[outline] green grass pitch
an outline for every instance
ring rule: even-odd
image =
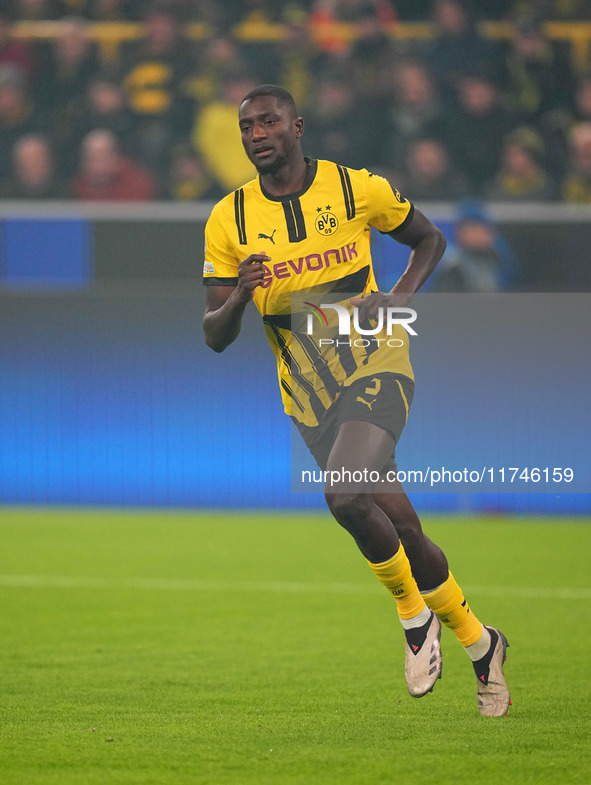
[[[416,701],[405,692],[403,637],[393,601],[376,581],[346,533],[324,515],[285,513],[152,512],[5,509],[0,514],[0,780],[3,785],[380,785],[544,784],[591,783],[588,749],[589,652],[591,648],[589,568],[591,529],[587,520],[425,518],[425,529],[442,545],[475,613],[485,622],[502,627],[511,644],[506,670],[514,704],[508,718],[488,719],[477,714],[475,681],[469,661],[449,630],[443,633],[444,673],[433,694]]]

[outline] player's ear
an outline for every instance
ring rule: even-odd
[[[302,117],[298,117],[295,121],[295,123],[296,137],[299,138],[303,135],[304,131],[304,122]]]

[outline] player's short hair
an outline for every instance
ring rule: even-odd
[[[258,86],[245,95],[241,102],[241,106],[246,101],[261,96],[271,96],[275,98],[280,106],[286,106],[290,111],[294,117],[298,117],[296,105],[293,97],[290,92],[280,86],[272,84],[263,84]]]

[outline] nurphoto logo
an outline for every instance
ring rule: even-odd
[[[352,317],[349,311],[345,306],[337,304],[323,304],[319,307],[309,302],[302,303],[308,312],[306,331],[307,335],[313,335],[315,318],[322,325],[329,327],[329,321],[325,311],[329,309],[336,312],[338,317],[338,334],[350,336],[352,328],[360,336],[374,336],[382,332],[386,328],[387,335],[391,337],[395,326],[399,325],[403,327],[409,335],[416,336],[416,331],[409,325],[417,319],[417,313],[413,308],[391,306],[378,308],[375,327],[365,328],[361,327],[359,317],[359,306],[354,306]]]

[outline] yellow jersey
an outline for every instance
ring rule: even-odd
[[[385,324],[370,338],[337,333],[336,311],[320,308],[325,303],[345,305],[352,314],[349,298],[377,291],[370,251],[371,227],[385,233],[400,231],[411,223],[414,206],[384,179],[365,170],[352,170],[331,162],[306,159],[308,168],[303,188],[296,193],[277,197],[268,193],[258,177],[222,199],[213,209],[205,228],[204,285],[238,285],[238,264],[252,253],[264,253],[271,258],[264,266],[264,280],[255,290],[253,300],[262,316],[267,336],[276,357],[281,394],[286,412],[305,425],[316,426],[326,410],[337,399],[341,389],[363,377],[385,372],[399,373],[413,379],[409,357],[407,332],[398,325],[387,333]],[[313,331],[323,319],[326,324],[320,338]]]

